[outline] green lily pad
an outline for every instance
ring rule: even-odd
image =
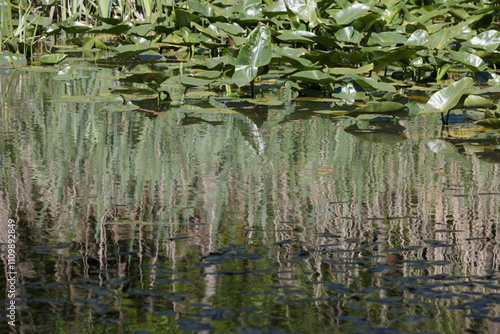
[[[471,95],[467,96],[464,102],[464,107],[469,108],[495,108],[496,104],[489,100],[483,97],[475,95]]]
[[[7,65],[21,66],[25,66],[27,65],[27,61],[26,56],[20,53],[16,53],[12,54],[11,52],[7,51],[2,51],[4,52],[0,52],[0,66]]]
[[[328,69],[328,70],[330,74],[339,75],[344,75],[359,74],[366,73],[372,70],[373,70],[373,64],[369,64],[364,66],[356,68],[339,68],[341,67],[332,68]]]
[[[490,118],[486,119],[475,122],[476,125],[479,125],[485,127],[496,129],[500,129],[500,119],[493,118]]]
[[[384,101],[382,102],[378,102],[368,103],[367,105],[359,107],[354,111],[357,113],[364,113],[389,114],[398,113],[404,110],[406,107],[405,105],[397,102],[389,101]]]
[[[65,54],[51,54],[49,55],[45,55],[37,59],[37,62],[39,62],[45,65],[52,65],[60,63],[63,60],[68,56]]]
[[[357,82],[360,86],[365,88],[378,90],[381,91],[396,91],[396,89],[391,85],[387,83],[376,81],[375,78],[368,78],[360,76],[356,74],[352,74],[352,79]]]
[[[303,71],[295,73],[290,76],[290,79],[294,80],[298,80],[311,83],[329,83],[334,82],[337,80],[335,78],[328,74],[320,71],[318,70],[312,70],[310,71]]]
[[[157,47],[145,44],[135,44],[133,45],[123,45],[113,49],[117,54],[119,56],[123,58],[129,58],[147,51],[157,49]]]

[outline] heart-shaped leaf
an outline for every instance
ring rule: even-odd
[[[272,58],[271,31],[266,27],[262,25],[252,31],[248,37],[248,41],[240,50],[236,59],[235,71],[232,78],[234,83],[241,87],[249,83],[257,77],[259,67],[269,64]]]

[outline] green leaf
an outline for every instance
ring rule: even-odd
[[[362,87],[365,88],[378,90],[383,91],[396,91],[396,90],[392,85],[385,83],[376,81],[375,78],[368,78],[360,76],[356,74],[352,74],[352,79]]]
[[[405,105],[397,102],[389,101],[385,101],[381,102],[377,102],[369,103],[367,105],[360,107],[355,110],[356,113],[374,113],[391,114],[400,112],[406,108]]]
[[[398,61],[402,61],[410,59],[415,53],[416,55],[416,50],[410,48],[404,47],[399,48],[383,53],[383,55],[372,58],[374,66],[374,71],[378,71],[391,64]]]
[[[234,36],[240,36],[244,35],[245,31],[241,26],[236,23],[227,23],[217,22],[212,24],[214,25],[214,26],[225,31],[225,32]]]
[[[66,33],[71,34],[84,33],[93,28],[91,26],[78,21],[75,21],[68,19],[61,24],[60,23],[60,28],[64,30]]]
[[[464,52],[460,52],[450,51],[450,55],[452,56],[452,59],[464,65],[469,68],[472,72],[482,71],[486,69],[487,67],[486,63],[483,60],[483,59],[475,55],[466,53]]]
[[[347,85],[341,87],[340,93],[336,93],[332,94],[334,97],[342,99],[345,102],[352,103],[356,100],[361,100],[365,98],[365,92],[361,91],[357,91],[353,84],[352,83],[348,83]]]
[[[426,30],[419,29],[419,30],[414,31],[406,43],[407,46],[427,46],[430,44],[431,40]]]
[[[320,71],[316,70],[311,70],[313,71],[303,71],[295,73],[290,76],[290,78],[294,80],[298,80],[311,83],[330,83],[335,81],[335,78],[330,75]]]
[[[180,77],[180,81],[184,86],[189,87],[207,86],[215,80],[209,79],[199,78],[192,76],[185,75],[181,75]]]
[[[316,70],[321,68],[323,66],[317,65],[316,65],[309,60],[301,57],[296,57],[283,55],[282,58],[284,61],[288,61],[291,64],[297,69],[301,71],[312,70]]]
[[[369,64],[364,66],[356,68],[339,68],[341,67],[334,68],[330,68],[329,71],[330,74],[339,75],[344,75],[359,74],[366,73],[372,70],[373,70],[373,64]]]
[[[372,45],[389,46],[394,46],[397,44],[403,44],[407,42],[407,38],[404,36],[400,34],[393,32],[384,32],[380,33],[373,33],[368,41],[368,45]]]
[[[100,40],[95,37],[76,37],[71,39],[71,42],[74,44],[84,48],[85,49],[97,48],[105,50],[107,49],[107,46]]]
[[[339,30],[335,33],[335,37],[340,41],[357,44],[361,41],[364,36],[364,35],[355,30],[353,27],[349,26]]]
[[[445,28],[431,35],[430,38],[431,40],[429,46],[431,49],[435,49],[439,50],[446,46],[452,41],[451,39],[453,35],[451,30],[447,28]]]
[[[459,102],[461,97],[471,88],[473,84],[473,80],[470,78],[464,78],[433,94],[427,103],[424,107],[424,111],[429,112],[445,112],[451,109]]]
[[[370,7],[366,5],[358,3],[352,5],[335,13],[330,15],[334,18],[338,25],[346,25],[357,19],[363,15],[370,10]],[[332,12],[328,11],[330,13]]]
[[[268,28],[262,25],[253,30],[248,37],[248,41],[239,52],[236,61],[235,71],[233,75],[233,82],[241,87],[249,83],[256,78],[259,68],[270,63],[272,56],[271,31]]]
[[[147,73],[138,73],[130,75],[124,78],[119,79],[119,81],[126,82],[141,83],[145,83],[145,84],[149,83],[154,82],[158,85],[162,85],[160,84],[165,81],[168,77],[168,75],[164,72],[149,72]]]
[[[0,52],[0,66],[5,65],[13,65],[17,67],[20,66],[25,66],[27,65],[27,61],[26,56],[20,53],[16,53],[12,54],[11,52],[7,51],[2,51],[4,52]]]
[[[463,22],[459,23],[459,24],[449,27],[453,37],[458,40],[466,40],[472,37],[472,32],[470,27],[467,23]]]
[[[123,45],[116,48],[114,50],[117,54],[119,56],[123,58],[129,58],[133,56],[137,55],[146,51],[151,50],[158,49],[154,46],[153,46],[145,44],[136,44],[132,45]]]
[[[481,120],[474,123],[477,125],[495,129],[500,129],[500,119],[492,118],[487,118],[489,119]]]
[[[308,44],[313,44],[315,40],[311,39],[318,36],[314,34],[314,33],[306,31],[292,31],[286,30],[281,33],[277,38],[283,41],[287,41],[300,42]]]
[[[116,34],[122,34],[130,30],[133,26],[132,22],[128,21],[123,22],[117,25],[106,24],[99,27],[96,27],[91,29],[86,32],[88,33],[95,33]]]
[[[495,51],[500,45],[500,33],[495,30],[490,30],[482,32],[480,35],[475,36],[468,41],[463,43],[463,46],[469,46],[476,49],[481,49],[489,51]]]
[[[37,62],[39,62],[45,65],[51,65],[60,63],[63,60],[68,56],[65,54],[51,54],[49,55],[45,55],[37,59]]]
[[[465,100],[464,103],[464,107],[469,108],[495,108],[496,104],[485,98],[480,96],[474,95],[468,95]]]

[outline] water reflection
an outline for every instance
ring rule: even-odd
[[[440,139],[440,118],[424,116],[372,122],[296,116],[294,106],[267,108],[263,114],[244,108],[241,113],[211,113],[202,103],[198,113],[180,112],[171,108],[152,117],[147,111],[120,109],[121,101],[108,101],[110,91],[120,86],[110,70],[74,69],[71,78],[54,79],[57,73],[5,72],[0,81],[2,93],[0,156],[0,215],[3,239],[8,217],[19,222],[18,273],[19,332],[148,332],[155,333],[187,331],[260,333],[319,332],[497,332],[500,316],[498,279],[499,164],[483,162],[485,152],[464,155],[463,144]],[[6,246],[2,246],[2,271],[6,271]],[[151,100],[140,108],[154,109]],[[6,321],[0,322],[1,331],[8,330]],[[4,275],[0,275],[1,286],[7,285]]]

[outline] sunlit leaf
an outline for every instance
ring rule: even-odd
[[[27,61],[26,56],[20,53],[16,53],[12,54],[11,52],[7,51],[2,51],[4,52],[0,52],[0,66],[4,65],[25,66],[27,65]]]
[[[464,107],[469,108],[495,108],[496,104],[489,100],[483,97],[475,95],[468,95],[465,100],[464,103]]]
[[[380,33],[375,33],[371,34],[370,38],[368,41],[368,45],[392,46],[394,46],[398,44],[403,44],[407,42],[407,38],[404,36],[400,34],[393,32],[382,32]]]
[[[263,26],[258,26],[248,37],[248,41],[239,52],[236,61],[235,71],[233,75],[233,82],[239,86],[243,86],[249,83],[257,77],[259,67],[267,65],[271,61],[272,55],[271,33],[267,27]]]
[[[464,46],[469,46],[478,49],[483,49],[489,51],[495,51],[500,45],[500,33],[495,30],[489,30],[483,32],[480,34],[473,37],[468,41],[463,43]]]
[[[339,25],[346,25],[360,17],[370,10],[370,7],[366,5],[358,3],[355,3],[348,7],[332,14],[332,16]]]
[[[445,112],[451,109],[459,102],[461,97],[471,88],[473,84],[473,80],[470,78],[464,78],[433,94],[427,103],[424,107],[425,112]]]
[[[430,44],[431,40],[427,31],[423,30],[416,30],[408,39],[406,43],[406,45],[411,46],[427,46]]]
[[[370,64],[356,68],[343,68],[339,67],[333,68],[328,69],[328,70],[330,74],[339,75],[344,75],[359,74],[366,73],[372,70],[373,70],[373,64]]]
[[[359,43],[364,36],[364,35],[355,30],[353,27],[346,27],[344,28],[339,30],[335,33],[335,37],[340,41],[357,44],[358,43]]]
[[[474,72],[481,71],[485,70],[487,67],[486,63],[479,57],[475,55],[466,53],[464,52],[460,52],[450,51],[450,54],[454,60],[464,65]]]

